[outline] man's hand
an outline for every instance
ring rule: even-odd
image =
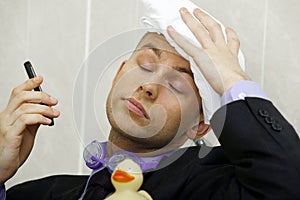
[[[172,39],[190,56],[191,56],[200,69],[205,78],[216,92],[221,95],[229,88],[237,82],[241,80],[250,80],[240,67],[238,60],[238,53],[240,45],[239,40],[235,32],[229,28],[226,29],[227,39],[227,43],[224,37],[221,26],[213,19],[208,15],[199,9],[194,10],[195,19],[185,8],[181,8],[180,11],[182,19],[192,32],[203,48],[203,49],[197,47],[190,42],[173,29],[175,28],[168,26],[168,32]]]
[[[19,86],[13,89],[7,106],[4,111],[0,113],[0,185],[13,176],[21,165],[22,165],[29,155],[33,146],[35,136],[40,124],[48,125],[51,124],[51,120],[46,117],[57,118],[60,113],[51,107],[59,103],[56,99],[43,92],[31,91],[42,83],[43,79],[42,77],[36,77],[36,78],[28,80]]]

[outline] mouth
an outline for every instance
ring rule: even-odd
[[[149,119],[149,116],[143,106],[140,102],[133,98],[126,98],[128,99],[124,99],[126,103],[126,105],[130,111],[138,115],[147,118],[145,119]]]

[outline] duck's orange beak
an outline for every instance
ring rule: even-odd
[[[113,178],[112,176],[113,180],[114,180],[118,182],[125,183],[129,182],[133,180],[134,180],[134,178],[136,177],[132,176],[126,172],[121,170],[116,170],[114,173]]]

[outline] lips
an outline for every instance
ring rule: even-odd
[[[136,100],[137,99],[131,98],[127,98],[129,99],[125,99],[127,104],[128,109],[136,114],[140,116],[142,116],[148,119],[149,119],[149,116],[141,103]]]
[[[121,170],[116,170],[114,173],[112,178],[116,181],[122,183],[126,183],[131,181],[135,179],[134,176],[132,176],[126,172]]]

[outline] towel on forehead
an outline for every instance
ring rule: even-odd
[[[151,29],[156,32],[158,31],[164,35],[169,43],[185,58],[190,61],[192,71],[194,75],[194,79],[197,86],[199,90],[200,95],[202,98],[202,103],[205,123],[209,124],[209,121],[214,113],[221,105],[221,99],[220,95],[215,92],[206,80],[193,60],[171,39],[166,30],[167,26],[172,25],[179,33],[185,37],[195,45],[201,48],[200,44],[195,37],[182,20],[179,11],[180,7],[185,7],[192,13],[194,9],[199,7],[190,1],[186,0],[143,0],[144,7],[145,11],[144,15],[141,19],[142,24],[151,31]],[[245,70],[244,57],[240,50],[238,57],[241,67]],[[221,26],[224,34],[225,32],[225,28],[219,21],[214,18]]]

